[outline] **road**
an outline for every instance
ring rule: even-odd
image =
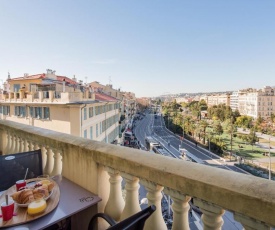
[[[143,149],[145,149],[145,136],[151,136],[160,142],[161,145],[169,151],[172,157],[181,159],[181,154],[179,151],[179,147],[183,147],[185,149],[200,163],[214,167],[216,167],[241,173],[247,173],[237,167],[232,163],[225,162],[222,158],[202,148],[198,147],[193,143],[187,140],[180,141],[180,138],[173,133],[168,130],[165,126],[164,121],[161,116],[156,116],[156,117],[152,114],[146,114],[146,116],[141,120],[136,121],[134,131],[137,138],[140,142]],[[242,225],[234,220],[232,213],[226,211],[223,217],[224,221],[223,229],[228,229],[232,230],[237,229],[243,229]],[[189,216],[190,229],[202,229],[202,223],[198,214],[193,211],[192,217]],[[142,187],[144,193],[146,191]],[[170,145],[167,144],[170,142]]]

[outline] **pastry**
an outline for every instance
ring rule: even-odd
[[[22,204],[26,204],[29,203],[34,200],[33,191],[30,189],[26,189],[19,192],[21,193],[18,195],[18,203]]]

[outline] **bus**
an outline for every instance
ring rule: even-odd
[[[145,139],[145,145],[147,146],[145,146],[149,152],[150,151],[154,149],[152,148],[155,146],[160,146],[159,142],[156,141],[153,137],[149,136],[148,135]]]

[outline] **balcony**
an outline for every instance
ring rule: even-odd
[[[150,217],[146,223],[145,229],[166,229],[161,210],[162,191],[170,196],[173,201],[172,205],[173,215],[173,229],[189,229],[188,217],[189,209],[188,201],[193,197],[195,205],[199,207],[203,213],[202,220],[205,229],[222,229],[224,210],[230,210],[234,215],[235,220],[239,221],[247,229],[270,229],[270,226],[275,226],[275,183],[268,180],[198,164],[153,154],[140,150],[107,144],[65,134],[12,122],[0,120],[0,133],[1,137],[0,148],[3,154],[19,152],[42,148],[44,173],[52,175],[61,174],[76,183],[88,190],[99,195],[102,199],[97,208],[97,212],[105,212],[117,220],[126,218],[140,210],[138,194],[139,184],[141,184],[146,188],[149,204],[155,204],[158,210]],[[126,194],[123,200],[121,185],[122,179],[124,177]],[[103,223],[99,223],[100,230]]]
[[[0,94],[3,96],[0,96],[2,102],[17,102],[22,103],[22,102],[26,103],[30,102],[41,103],[49,103],[53,102],[58,103],[68,103],[78,101],[82,101],[83,99],[87,100],[88,98],[94,100],[94,97],[90,96],[85,98],[84,97],[83,93],[79,91],[73,92],[49,91],[42,91],[30,92],[20,91],[19,93],[13,92],[11,92],[7,94]]]

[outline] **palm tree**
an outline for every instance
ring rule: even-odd
[[[205,144],[206,129],[208,126],[208,125],[207,121],[203,120],[202,119],[199,123],[200,134],[203,138],[203,144]]]

